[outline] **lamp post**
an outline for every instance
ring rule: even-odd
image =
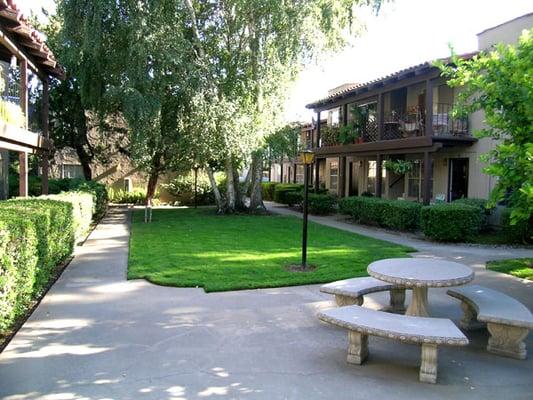
[[[307,270],[307,236],[308,214],[308,202],[309,170],[309,166],[313,163],[314,159],[314,153],[310,150],[304,150],[300,152],[301,161],[304,165],[304,187],[303,210],[303,221],[302,244],[302,265],[301,263],[302,270]]]
[[[198,164],[194,164],[193,168],[194,170],[194,207],[196,210],[197,206],[197,177],[199,166]]]

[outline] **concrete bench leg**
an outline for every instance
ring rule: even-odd
[[[390,304],[389,308],[390,312],[403,314],[406,310],[405,305],[405,289],[391,289],[390,292]]]
[[[349,342],[348,351],[347,362],[351,364],[355,364],[360,365],[367,359],[368,355],[368,335],[362,334],[356,331],[348,330],[348,338]]]
[[[461,308],[463,312],[463,315],[460,321],[460,327],[466,330],[472,330],[486,327],[484,323],[477,321],[477,314],[473,308],[467,303],[463,301],[461,304]]]
[[[360,296],[356,298],[340,295],[335,295],[335,299],[336,303],[339,307],[343,306],[356,305],[361,306],[363,303],[363,296]]]
[[[427,383],[436,383],[437,379],[437,370],[438,350],[436,344],[423,344],[421,350],[421,364],[419,374],[419,381]]]
[[[490,352],[499,355],[519,359],[525,359],[527,355],[526,345],[523,341],[528,333],[528,329],[493,323],[487,323],[487,327],[490,334],[487,349]]]

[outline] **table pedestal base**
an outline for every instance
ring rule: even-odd
[[[406,311],[405,315],[427,317],[429,317],[428,306],[428,294],[427,287],[412,287],[412,299],[410,304]]]

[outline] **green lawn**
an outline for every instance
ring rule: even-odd
[[[516,259],[510,259],[494,261],[490,261],[486,264],[488,269],[512,275],[517,277],[526,279],[533,280],[533,258],[518,258]]]
[[[274,215],[259,216],[245,215],[219,216],[210,208],[154,210],[152,224],[143,223],[144,211],[138,209],[133,215],[128,274],[129,279],[143,278],[157,284],[182,287],[203,287],[207,292],[298,285],[329,282],[336,280],[367,275],[366,270],[368,264],[376,260],[395,257],[407,257],[412,249],[312,223],[309,227],[308,261],[318,267],[312,272],[290,272],[285,269],[287,265],[300,262],[301,253],[301,219]]]

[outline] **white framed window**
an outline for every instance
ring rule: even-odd
[[[338,186],[338,178],[339,168],[338,161],[332,161],[330,164],[330,189],[333,190],[337,190]]]
[[[408,197],[413,198],[420,200],[423,196],[424,172],[424,162],[417,162],[407,176],[407,193]],[[434,197],[433,196],[433,168],[431,168],[430,175],[430,198]]]
[[[371,159],[368,163],[367,185],[367,192],[374,194],[375,194],[376,190],[376,171],[377,165],[376,161],[372,160]]]
[[[297,165],[296,168],[296,182],[299,183],[304,183],[304,165]]]
[[[78,164],[62,164],[62,178],[82,178],[84,177],[83,170],[82,166]]]
[[[129,192],[131,192],[133,190],[131,178],[125,178],[124,181],[124,191]]]

